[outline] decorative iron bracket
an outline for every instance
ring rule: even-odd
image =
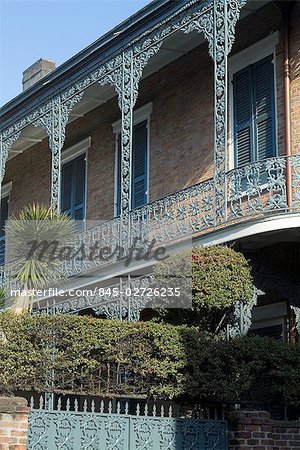
[[[262,293],[254,287],[253,297],[251,301],[247,303],[243,301],[238,302],[235,306],[231,319],[231,323],[227,327],[227,338],[234,338],[238,336],[246,336],[252,324],[252,310],[257,304],[258,295]]]
[[[59,210],[60,198],[61,170],[61,151],[65,141],[65,132],[69,117],[69,115],[74,105],[80,101],[83,95],[83,91],[64,103],[62,102],[60,94],[52,100],[51,110],[44,115],[33,122],[34,127],[40,126],[46,129],[49,139],[49,147],[52,153],[51,187],[51,206],[54,211]]]
[[[14,134],[6,139],[3,138],[2,134],[0,134],[0,199],[1,201],[1,196],[2,188],[1,190],[2,183],[4,179],[6,162],[8,158],[9,152],[14,142],[20,137],[21,131],[19,131]]]

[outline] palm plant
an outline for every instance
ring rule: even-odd
[[[6,294],[5,296],[5,291],[4,287],[0,286],[0,310],[4,308],[5,304],[5,300]]]
[[[20,293],[13,301],[12,309],[17,313],[21,313],[27,311],[31,312],[33,308],[33,304],[35,297],[34,292],[39,289],[44,289],[52,283],[62,280],[64,276],[62,268],[62,260],[60,257],[60,252],[67,244],[71,242],[75,235],[76,229],[74,222],[66,215],[55,211],[50,207],[34,204],[26,207],[16,216],[11,216],[5,228],[8,244],[8,253],[11,260],[13,260],[10,277],[16,284],[19,287]]]

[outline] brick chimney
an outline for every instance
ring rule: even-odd
[[[24,91],[30,87],[49,73],[53,71],[55,68],[55,63],[49,60],[46,60],[41,58],[24,71],[22,80],[23,86],[23,91]]]

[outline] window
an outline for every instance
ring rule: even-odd
[[[132,162],[131,185],[131,209],[139,208],[148,202],[148,169],[149,147],[149,120],[152,109],[152,102],[134,112],[134,122],[132,142]],[[115,196],[115,214],[116,216],[120,215],[121,207],[121,120],[112,125],[116,134],[116,173]]]
[[[0,265],[4,265],[5,261],[5,231],[4,227],[6,222],[8,218],[8,214],[9,196],[3,196],[1,200],[1,206],[0,227]]]
[[[271,35],[231,57],[229,61],[230,82],[231,125],[230,129],[231,155],[231,161],[230,168],[243,166],[249,163],[275,156],[277,152],[276,125],[276,85],[275,81],[276,47],[279,37],[278,32]]]
[[[134,209],[142,206],[147,203],[147,157],[148,153],[147,136],[147,121],[144,121],[133,127],[132,161],[132,169],[131,200],[131,208]],[[120,215],[121,204],[120,206],[121,198],[121,135],[119,132],[118,137],[118,146],[117,169],[117,206],[116,204],[117,215]]]
[[[288,312],[286,302],[281,302],[262,306],[257,306],[253,309],[252,320],[252,324],[251,328],[249,332],[250,335],[267,336],[279,340],[287,340],[287,316]]]
[[[273,57],[272,55],[234,74],[233,81],[234,109],[234,131],[235,153],[235,164],[239,166],[255,161],[271,157],[276,155],[275,114],[274,75],[274,67],[272,61]]]
[[[86,155],[85,153],[63,164],[62,169],[61,201],[61,211],[67,214],[72,218],[76,220],[85,220],[85,202],[86,180]]]
[[[267,325],[260,328],[255,328],[249,331],[249,335],[253,335],[263,337],[270,337],[277,340],[284,340],[284,328],[283,324],[277,324],[275,325]]]

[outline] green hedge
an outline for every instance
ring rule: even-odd
[[[9,313],[1,313],[0,318],[0,391],[6,393],[32,389],[40,391],[45,390],[46,377],[54,368],[56,380],[67,380],[64,386],[67,391],[76,391],[79,381],[84,383],[87,392],[94,393],[94,384],[89,385],[93,373],[98,370],[100,365],[124,365],[133,378],[133,384],[123,391],[124,387],[116,385],[111,387],[119,395],[130,395],[131,389],[135,388],[135,392],[163,398],[188,398],[192,400],[221,401],[246,399],[267,400],[271,398],[284,399],[287,404],[300,402],[300,352],[299,348],[266,338],[252,337],[240,338],[229,342],[218,340],[211,335],[200,333],[194,328],[181,326],[161,325],[148,322],[131,323],[103,320],[84,317],[60,316],[30,316],[16,317]],[[50,345],[55,341],[55,349]]]

